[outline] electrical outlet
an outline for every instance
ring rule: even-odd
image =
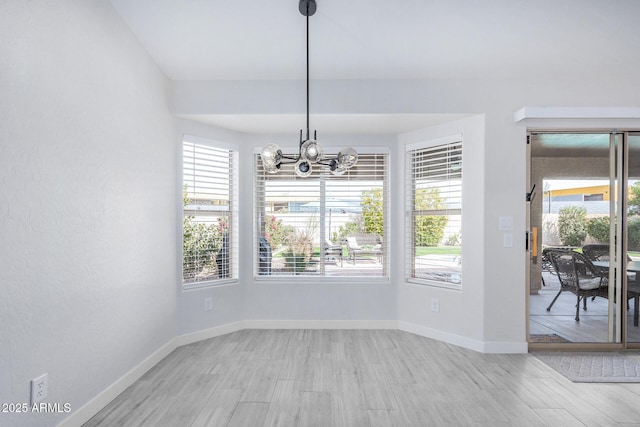
[[[41,376],[35,379],[31,380],[31,404],[39,403],[47,397],[48,393],[48,374],[46,373]]]
[[[431,301],[431,311],[434,312],[439,312],[440,310],[440,306],[439,299],[435,298],[432,298]]]
[[[213,307],[213,301],[212,297],[208,297],[204,298],[204,310],[207,311],[211,311]]]

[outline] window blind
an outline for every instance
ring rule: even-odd
[[[326,169],[315,165],[311,177],[299,178],[294,172],[293,165],[283,165],[278,174],[265,173],[259,154],[255,156],[256,256],[256,276],[262,278],[290,276],[341,277],[388,277],[387,225],[388,197],[388,153],[375,154],[359,154],[358,164],[340,176],[333,175]]]
[[[236,185],[237,179],[236,152],[227,148],[216,147],[214,142],[207,144],[185,140],[183,144],[183,286],[188,287],[200,286],[205,283],[221,280],[237,278],[237,202]]]
[[[462,140],[410,148],[407,151],[407,231],[406,242],[408,242],[407,275],[409,279],[458,286],[462,284],[462,255],[461,251],[462,237]]]

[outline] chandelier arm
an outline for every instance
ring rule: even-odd
[[[282,157],[283,160],[294,160],[292,161],[297,162],[299,159],[300,161],[300,156],[287,156],[283,154]],[[281,161],[280,163],[285,163]]]
[[[297,162],[300,158],[300,156],[292,156],[282,155],[281,159],[282,159],[281,161],[280,163],[283,164],[293,163]],[[289,160],[291,161],[287,162],[282,161],[282,160]]]

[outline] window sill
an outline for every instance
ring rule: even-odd
[[[462,284],[455,284],[444,282],[430,281],[430,280],[411,278],[406,279],[406,283],[412,285],[432,287],[448,289],[453,290],[462,291]]]
[[[208,288],[212,288],[226,286],[234,285],[238,283],[238,279],[234,278],[227,279],[222,279],[200,282],[196,283],[184,284],[182,286],[182,290],[185,291],[198,290]]]
[[[390,277],[338,277],[334,276],[328,277],[306,276],[302,275],[298,276],[281,276],[274,275],[270,276],[254,276],[254,283],[267,284],[287,284],[294,283],[302,285],[312,284],[313,285],[319,284],[320,285],[337,284],[370,284],[381,285],[390,284]]]

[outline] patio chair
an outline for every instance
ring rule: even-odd
[[[606,244],[589,244],[582,247],[582,252],[586,258],[593,262],[596,261],[610,261],[610,246]],[[630,285],[634,287],[634,283],[636,280],[636,272],[627,272],[627,279]],[[598,267],[600,266],[594,266],[595,268],[601,270],[602,275],[608,275],[608,268]],[[627,262],[632,261],[628,254],[626,258]]]
[[[325,243],[325,250],[324,248],[325,255],[325,259],[328,260],[332,259],[336,261],[336,265],[338,260],[340,261],[340,266],[343,267],[343,249],[342,245],[335,244],[328,240]]]
[[[592,261],[609,261],[610,249],[609,245],[605,244],[590,244],[583,246],[582,251],[583,255]]]
[[[576,295],[576,313],[575,320],[579,321],[580,300],[583,300],[583,310],[587,309],[586,298],[599,296],[604,298],[608,298],[608,275],[604,275],[601,270],[594,267],[591,261],[582,254],[574,251],[549,250],[547,254],[560,281],[560,289],[547,309],[548,312],[563,291],[570,291]]]
[[[548,255],[549,250],[565,251],[569,251],[573,250],[569,248],[557,247],[547,247],[542,250],[541,257],[541,273],[547,272],[552,274],[556,274],[554,268]],[[547,286],[545,281],[543,273],[541,277],[542,286]]]
[[[382,262],[382,239],[380,235],[371,233],[364,233],[362,234],[351,234],[346,237],[347,254],[349,259],[350,258],[355,265],[357,256],[375,256],[379,262]]]
[[[597,261],[610,261],[610,249],[609,245],[605,244],[590,244],[583,246],[582,251],[583,255],[592,262]],[[600,269],[604,273],[606,269],[603,269],[597,266],[595,266],[596,269]]]

